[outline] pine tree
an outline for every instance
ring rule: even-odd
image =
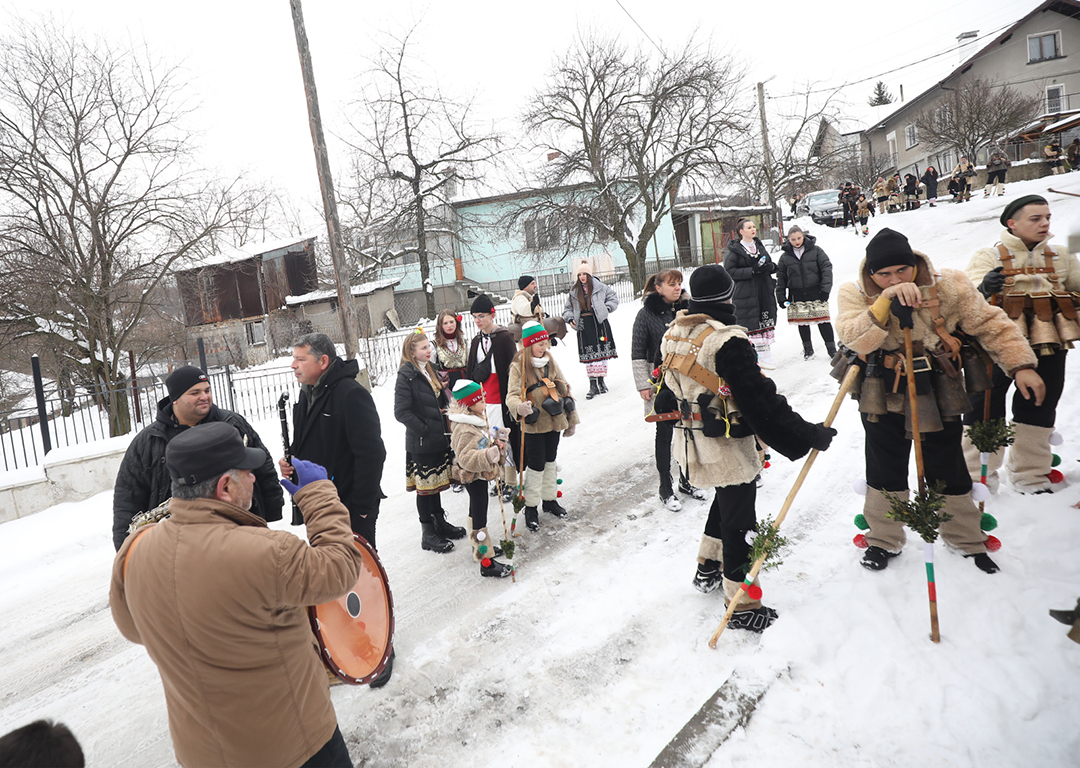
[[[883,81],[878,81],[874,87],[874,91],[868,102],[870,106],[882,106],[890,104],[894,102],[894,98],[889,92]]]

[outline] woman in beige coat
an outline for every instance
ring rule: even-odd
[[[569,385],[554,358],[550,355],[548,334],[541,324],[530,322],[522,327],[522,348],[515,357],[510,369],[506,407],[521,420],[525,446],[524,494],[526,524],[529,530],[539,530],[538,505],[555,517],[566,518],[567,512],[558,502],[558,484],[556,460],[560,435],[572,436],[579,418]]]

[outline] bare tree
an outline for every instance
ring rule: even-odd
[[[932,105],[915,116],[914,124],[920,142],[926,142],[932,150],[953,149],[974,160],[978,149],[990,143],[1002,140],[1031,123],[1042,111],[1042,98],[1039,94],[1028,95],[1007,85],[999,85],[994,81],[979,78],[965,82],[954,88],[942,86],[945,94]]]
[[[186,109],[178,71],[153,61],[145,50],[118,49],[105,42],[78,39],[56,23],[17,22],[0,40],[0,271],[21,288],[7,303],[6,314],[22,323],[28,335],[51,341],[83,380],[93,385],[107,404],[111,434],[122,434],[131,428],[126,400],[115,392],[123,383],[122,365],[140,326],[155,316],[160,286],[177,260],[206,254],[214,235],[230,226],[250,208],[236,183],[220,184],[189,169],[190,136],[182,127]]]
[[[615,241],[626,257],[635,289],[644,287],[647,245],[667,214],[681,185],[713,179],[722,170],[721,158],[745,123],[735,106],[740,77],[729,60],[691,43],[660,57],[651,57],[641,49],[631,50],[617,42],[592,35],[582,37],[554,66],[546,87],[537,93],[523,119],[527,129],[549,146],[551,159],[544,168],[539,202],[532,201],[517,210],[515,217],[527,221],[555,217],[570,242]]]
[[[450,203],[461,184],[481,181],[502,152],[502,139],[494,129],[481,130],[473,123],[471,103],[451,100],[433,83],[424,83],[409,69],[411,39],[417,30],[416,26],[380,53],[368,75],[369,83],[361,103],[366,113],[352,126],[356,134],[350,144],[355,153],[352,187],[342,190],[346,207],[355,217],[350,226],[357,257],[365,250],[364,242],[377,242],[379,233],[390,256],[416,254],[426,298],[426,314],[435,318],[436,311],[431,271],[433,258],[452,258],[452,241],[460,232]],[[441,245],[433,250],[436,238]]]
[[[835,168],[836,176],[830,180],[834,183],[841,181],[850,181],[860,186],[869,198],[874,184],[879,177],[883,177],[895,168],[894,158],[889,153],[878,153],[868,154],[864,153],[857,147],[852,147],[837,161]]]

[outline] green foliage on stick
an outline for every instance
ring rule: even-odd
[[[982,453],[993,453],[999,449],[1013,444],[1015,437],[1014,428],[1008,424],[1004,418],[1000,418],[976,423],[967,428],[965,432],[972,444]]]
[[[887,491],[882,492],[892,507],[885,516],[906,525],[926,542],[935,542],[938,536],[940,526],[952,518],[952,515],[943,512],[946,500],[942,492],[945,484],[940,481],[933,486],[917,492],[911,501],[906,501]]]
[[[506,560],[511,561],[513,560],[515,545],[512,540],[505,539],[500,541],[500,547]]]
[[[782,565],[782,560],[779,556],[779,551],[788,545],[788,539],[781,535],[775,527],[771,518],[767,518],[757,522],[755,528],[756,536],[753,541],[749,557],[751,563],[763,559],[763,564],[760,570],[764,571]]]

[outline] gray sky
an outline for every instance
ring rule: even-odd
[[[566,49],[579,29],[591,26],[628,42],[650,44],[635,21],[660,45],[678,45],[692,34],[747,65],[747,85],[776,76],[766,87],[770,97],[789,93],[810,81],[828,87],[870,77],[948,49],[961,31],[977,30],[984,35],[1021,17],[1037,5],[1036,0],[908,0],[899,3],[777,0],[758,4],[700,3],[680,4],[619,0],[550,0],[538,4],[488,0],[429,3],[306,0],[304,10],[323,115],[331,132],[344,130],[343,112],[357,91],[357,80],[387,31],[401,32],[419,20],[423,66],[450,95],[475,95],[479,111],[511,130],[530,93],[541,86],[555,56]],[[201,106],[196,116],[208,166],[243,169],[288,190],[294,198],[317,200],[317,182],[288,0],[188,0],[183,3],[159,4],[138,0],[10,0],[0,3],[0,24],[7,15],[30,17],[48,13],[87,33],[145,41],[157,55],[184,63]],[[956,52],[882,77],[896,97],[901,85],[908,99],[933,83],[961,60]],[[866,105],[874,80],[847,88],[842,96],[854,105]],[[332,165],[343,164],[341,145],[331,143]]]

